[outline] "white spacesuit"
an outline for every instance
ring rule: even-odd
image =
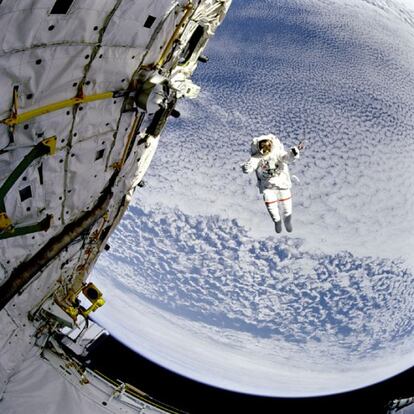
[[[266,207],[275,224],[275,229],[278,234],[282,231],[281,217],[280,212],[281,212],[285,228],[288,232],[292,232],[292,224],[291,219],[292,211],[291,180],[288,166],[288,162],[299,157],[299,153],[303,148],[303,142],[285,151],[283,145],[276,136],[270,134],[254,138],[251,145],[251,158],[246,163],[242,164],[242,169],[244,173],[249,173],[256,171],[259,189],[263,196]]]

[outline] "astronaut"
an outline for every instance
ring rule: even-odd
[[[257,178],[257,185],[263,197],[265,204],[270,215],[275,224],[275,229],[278,234],[282,231],[282,218],[286,231],[292,232],[292,209],[291,180],[288,165],[290,161],[299,158],[300,151],[305,147],[302,142],[286,151],[283,145],[275,135],[270,134],[257,137],[252,140],[251,147],[251,157],[246,163],[242,164],[242,171],[247,174],[255,171]]]

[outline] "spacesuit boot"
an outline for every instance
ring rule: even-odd
[[[284,217],[284,225],[287,232],[292,232],[293,228],[292,227],[291,219],[291,215],[289,215]]]
[[[282,231],[282,224],[281,220],[277,221],[275,223],[275,229],[276,233],[281,233]]]

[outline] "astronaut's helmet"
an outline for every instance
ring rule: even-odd
[[[266,155],[270,153],[272,150],[273,143],[271,139],[264,139],[260,141],[259,140],[258,147],[259,151],[262,155]]]

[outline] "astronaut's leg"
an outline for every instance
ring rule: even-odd
[[[285,190],[278,190],[278,194],[277,194],[279,206],[280,206],[284,223],[285,228],[288,232],[292,232],[293,229],[291,220],[292,216],[292,199],[291,192],[290,188]]]
[[[282,230],[281,218],[280,217],[278,205],[278,199],[277,190],[270,189],[266,189],[263,193],[263,196],[266,207],[271,217],[275,224],[275,229],[277,233],[280,233]]]

